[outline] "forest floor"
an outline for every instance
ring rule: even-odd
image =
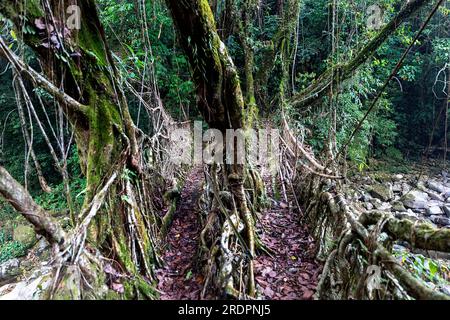
[[[167,247],[163,255],[163,260],[165,263],[165,267],[157,271],[157,276],[159,281],[158,288],[161,293],[161,300],[199,300],[203,284],[203,277],[198,274],[194,274],[196,261],[198,250],[201,227],[198,217],[198,209],[197,202],[201,194],[201,188],[204,177],[201,167],[192,170],[188,176],[181,194],[181,199],[174,216],[174,220],[167,236]]]
[[[311,300],[315,292],[322,267],[315,260],[315,248],[314,241],[305,225],[301,225],[301,212],[285,203],[272,200],[273,204],[270,208],[263,212],[257,224],[257,228],[260,238],[270,253],[259,255],[255,261],[256,281],[264,298],[272,300]],[[273,194],[270,189],[270,184],[266,183],[269,195]]]
[[[321,268],[314,260],[314,243],[305,226],[301,225],[299,211],[294,209],[285,203],[272,200],[273,206],[261,213],[257,222],[257,230],[259,237],[270,253],[261,252],[255,261],[255,276],[260,298],[279,300],[300,300],[311,299],[315,292]],[[178,208],[174,216],[174,220],[167,237],[167,246],[163,256],[165,266],[156,272],[159,282],[158,289],[161,293],[161,300],[198,300],[202,291],[204,278],[196,267],[201,226],[198,219],[197,201],[201,194],[204,176],[201,168],[194,168],[187,177]],[[269,197],[273,193],[269,186]]]

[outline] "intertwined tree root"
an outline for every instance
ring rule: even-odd
[[[403,268],[393,256],[390,250],[393,242],[400,240],[409,242],[414,248],[450,252],[450,230],[435,228],[426,223],[415,223],[408,220],[400,220],[382,212],[359,212],[339,194],[326,192],[318,192],[305,214],[304,218],[314,229],[314,234],[319,244],[318,257],[326,260],[324,270],[316,294],[316,298],[321,299],[425,299],[448,300],[450,297],[436,290],[431,289],[423,282],[414,277],[410,272]],[[380,233],[387,233],[388,237],[382,242]],[[374,278],[374,272],[379,269],[380,279]]]

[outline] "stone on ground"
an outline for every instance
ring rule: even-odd
[[[34,245],[37,241],[37,239],[35,231],[34,231],[33,227],[26,225],[19,225],[14,229],[13,234],[13,240],[21,243],[27,247]]]
[[[418,190],[414,190],[409,192],[402,197],[402,201],[404,205],[408,208],[415,209],[425,209],[428,207],[427,205],[429,198],[428,194],[425,193]]]
[[[373,186],[370,190],[370,194],[375,198],[379,199],[385,202],[389,201],[394,198],[394,195],[391,186],[387,186],[382,184],[378,184]]]

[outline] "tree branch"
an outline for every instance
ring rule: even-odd
[[[19,57],[12,52],[12,51],[4,41],[3,37],[0,36],[0,55],[10,62],[19,73],[24,75],[36,85],[55,97],[61,103],[72,109],[77,112],[84,114],[86,114],[87,110],[87,106],[80,103],[64,92],[58,88],[46,78],[23,62]]]
[[[6,169],[0,166],[0,194],[20,213],[32,224],[33,224],[37,233],[42,235],[51,243],[61,244],[64,243],[65,237],[65,233],[56,220],[46,211],[37,204],[35,202],[30,195],[9,173]]]
[[[418,223],[408,220],[399,220],[383,212],[372,212],[364,212],[360,218],[360,222],[365,226],[375,224],[380,220],[387,219],[384,228],[385,231],[396,239],[407,241],[413,245],[416,248],[427,250],[434,250],[444,252],[450,252],[450,230],[442,228],[435,228],[427,223]]]
[[[326,89],[333,83],[336,87],[344,81],[352,77],[353,72],[366,62],[385,41],[397,30],[399,26],[415,13],[419,9],[432,1],[430,0],[415,0],[408,3],[368,44],[360,51],[356,57],[346,64],[339,66],[334,70],[326,70],[320,77],[304,90],[293,96],[290,102],[291,105],[304,109],[323,97],[328,92]]]

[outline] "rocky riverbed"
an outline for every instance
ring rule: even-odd
[[[413,221],[426,222],[440,228],[450,228],[450,171],[443,170],[432,162],[424,165],[410,164],[403,173],[388,173],[396,171],[391,166],[389,170],[382,164],[378,164],[376,171],[354,174],[350,179],[351,183],[346,184],[345,191],[348,200],[350,201],[362,211],[370,211],[374,210],[387,212],[399,219],[408,219]],[[404,242],[396,242],[393,247],[393,252],[399,263],[408,270],[417,278],[422,280],[430,287],[450,295],[450,253],[443,252],[419,250]]]
[[[364,174],[358,174],[351,178],[352,182],[346,190],[347,196],[364,210],[376,210],[380,211],[391,212],[395,217],[416,220],[425,220],[438,227],[443,227],[450,228],[450,175],[448,171],[425,167],[421,167],[420,170],[414,168],[410,173],[392,174],[381,172],[376,172]]]

